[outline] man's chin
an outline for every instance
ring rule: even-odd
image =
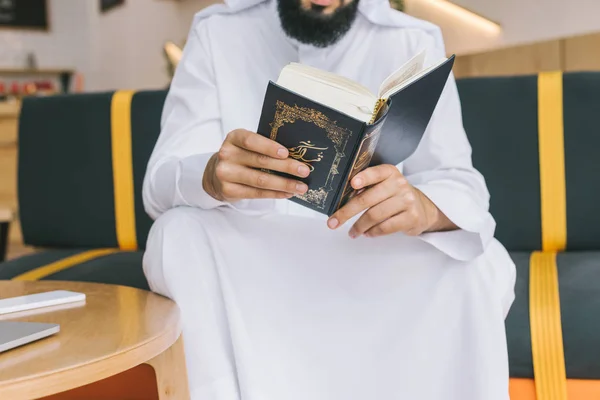
[[[278,0],[278,11],[282,26],[287,35],[302,43],[320,47],[326,47],[335,43],[349,30],[356,16],[359,0]],[[319,5],[322,1],[326,6]]]

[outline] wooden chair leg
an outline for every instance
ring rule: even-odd
[[[156,376],[158,389],[158,396],[159,400],[189,400],[190,398],[183,342],[183,337],[181,336],[171,347],[161,354],[146,363],[154,368]]]

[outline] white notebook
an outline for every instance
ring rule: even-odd
[[[84,293],[73,292],[64,290],[57,290],[53,291],[45,292],[16,297],[0,299],[0,315],[19,312],[71,303],[85,301],[86,297]]]

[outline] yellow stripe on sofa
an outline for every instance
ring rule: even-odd
[[[561,251],[566,248],[567,236],[565,163],[564,148],[563,92],[563,74],[559,72],[548,72],[538,74],[538,129],[540,172],[542,243],[542,250],[547,251]]]
[[[556,258],[556,253],[546,252],[533,252],[530,259],[530,324],[532,344],[532,354],[537,400],[567,400],[566,375],[561,320],[559,288]]]
[[[132,153],[131,120],[131,105],[135,91],[116,91],[112,97],[111,112],[112,165],[113,169],[115,219],[117,242],[121,250],[137,250],[138,246],[136,232]]]
[[[567,400],[567,386],[562,329],[556,252],[565,250],[567,242],[566,192],[564,142],[563,94],[563,72],[546,72],[538,75],[538,134],[540,177],[542,251],[532,253],[530,260],[530,278],[529,303],[531,336],[536,398],[540,400]]]
[[[118,249],[95,249],[76,254],[74,255],[51,263],[34,269],[13,278],[13,280],[20,281],[30,281],[39,280],[56,273],[76,266],[84,262],[118,252]]]

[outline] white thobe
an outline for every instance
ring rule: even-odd
[[[143,191],[146,210],[156,221],[150,233],[143,267],[152,290],[174,299],[181,309],[190,387],[193,400],[359,400],[370,399],[469,400],[506,400],[508,396],[508,369],[504,319],[513,300],[515,268],[504,248],[493,237],[495,223],[487,208],[489,198],[483,177],[471,166],[471,150],[462,125],[460,105],[454,78],[450,78],[418,150],[399,167],[410,183],[422,191],[460,228],[451,232],[427,233],[415,238],[398,233],[384,237],[350,239],[347,233],[355,218],[342,228],[331,232],[323,215],[288,200],[246,200],[231,204],[216,201],[201,188],[205,165],[231,130],[238,128],[256,130],[268,81],[276,80],[282,67],[292,60],[334,72],[362,83],[375,92],[385,77],[422,49],[427,50],[427,64],[445,56],[438,28],[391,10],[385,0],[361,0],[355,23],[335,45],[320,49],[288,38],[281,28],[274,1],[251,0],[251,4],[232,3],[212,7],[197,15],[164,107],[161,134],[149,163]]]

